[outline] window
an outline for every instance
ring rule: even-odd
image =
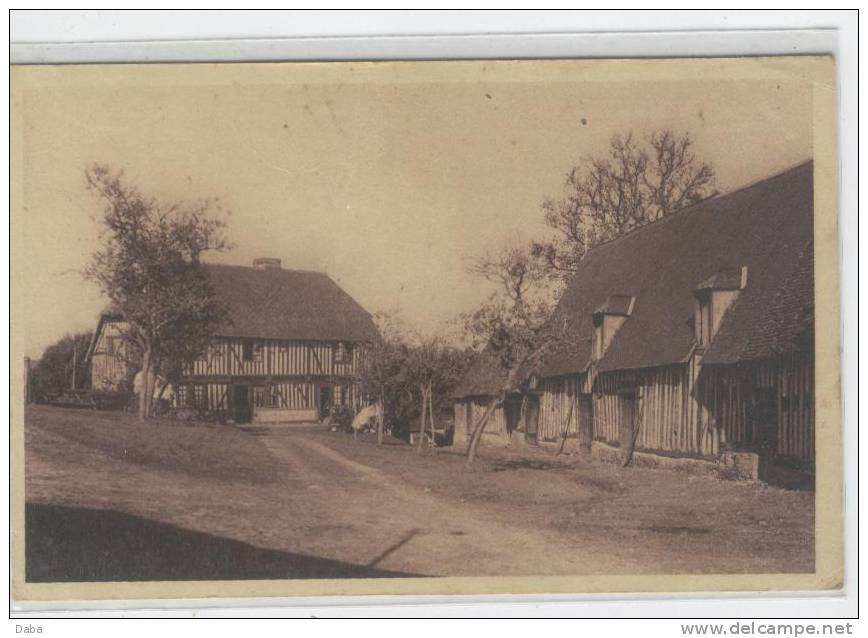
[[[334,347],[334,359],[335,363],[349,363],[352,359],[352,345],[341,342]]]
[[[698,300],[696,318],[696,339],[699,346],[709,346],[711,339],[711,295],[707,293],[698,296]]]
[[[286,407],[282,395],[278,386],[277,385],[273,385],[269,387],[269,403],[270,407]]]
[[[203,385],[187,385],[179,387],[179,403],[193,409],[208,409],[207,387]]]
[[[105,339],[105,353],[109,355],[115,354],[116,350],[115,337],[111,336],[107,336]]]
[[[286,406],[279,388],[276,384],[264,386],[255,386],[252,388],[253,404],[255,408],[278,408]]]
[[[594,327],[592,347],[592,358],[595,360],[601,360],[603,353],[603,327],[604,319],[602,315],[594,315]]]
[[[262,342],[249,339],[242,340],[242,360],[245,362],[262,362],[264,354],[264,346]]]

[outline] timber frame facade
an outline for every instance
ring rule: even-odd
[[[177,390],[176,406],[212,412],[225,419],[237,422],[256,421],[262,422],[311,421],[325,417],[332,405],[345,405],[357,411],[361,400],[356,384],[363,346],[349,342],[334,342],[216,337],[206,353],[189,367]]]
[[[730,194],[712,198],[596,248],[582,262],[553,315],[552,325],[569,324],[566,344],[515,387],[486,428],[489,441],[556,441],[567,435],[588,449],[594,442],[669,455],[718,459],[726,452],[754,453],[761,462],[775,458],[812,470],[815,456],[813,300],[813,166],[810,162]],[[455,407],[456,442],[467,438],[506,375],[488,351],[482,354],[457,391]]]
[[[175,385],[172,400],[175,409],[207,413],[220,420],[238,423],[316,421],[328,415],[333,406],[342,405],[357,411],[362,401],[357,383],[367,346],[379,337],[371,317],[327,276],[316,272],[284,270],[276,259],[259,259],[250,267],[204,264],[216,295],[227,305],[228,319],[218,328],[205,352],[195,362],[185,365],[181,379]],[[121,357],[124,320],[117,313],[103,313],[89,351],[95,390],[114,389],[125,382],[130,385],[136,367]]]

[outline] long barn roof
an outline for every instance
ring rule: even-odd
[[[813,162],[808,162],[734,192],[704,201],[592,249],[579,265],[553,314],[550,325],[566,326],[564,345],[544,362],[538,372],[543,378],[585,371],[591,359],[592,314],[613,295],[635,297],[634,307],[597,366],[602,371],[653,367],[683,362],[694,348],[694,289],[719,273],[747,266],[747,284],[725,315],[720,329],[702,362],[722,364],[762,357],[794,347],[797,336],[813,318]],[[490,369],[496,358],[488,356],[479,359],[455,393],[458,397],[481,393],[489,379],[488,392],[495,391],[505,372]]]

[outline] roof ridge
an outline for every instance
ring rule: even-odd
[[[331,279],[331,276],[324,270],[289,268],[282,267],[278,269],[276,268],[271,270],[278,272],[289,272],[307,274],[314,274],[326,276]],[[235,264],[229,264],[214,262],[209,262],[203,261],[201,265],[210,267],[231,268],[260,271],[251,265]]]
[[[712,194],[697,201],[677,209],[666,215],[631,229],[626,232],[599,243],[590,248],[584,257],[586,257],[599,248],[613,243],[644,229],[648,229],[682,214],[688,212],[711,200],[721,199],[735,195],[759,185],[782,177],[813,162],[813,158],[795,163],[786,169],[758,179],[738,187],[733,190]]]

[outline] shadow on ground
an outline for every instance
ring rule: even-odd
[[[770,485],[788,490],[799,491],[815,491],[815,475],[813,471],[800,467],[795,467],[785,461],[777,460],[761,461],[759,468],[759,479]]]
[[[570,469],[563,463],[541,459],[527,458],[516,458],[510,459],[497,460],[490,463],[490,471],[494,472],[498,472],[522,469],[539,470],[537,471],[559,470]]]
[[[111,510],[99,510],[27,503],[26,508],[26,581],[31,582],[70,582],[283,579],[408,577],[412,575],[322,558],[260,548],[241,542],[192,531]]]

